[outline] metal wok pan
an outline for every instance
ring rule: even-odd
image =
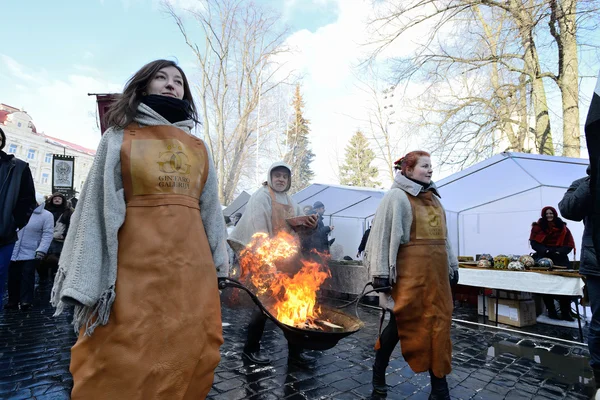
[[[333,347],[343,338],[359,331],[364,325],[362,321],[356,317],[350,316],[336,309],[324,306],[321,306],[321,319],[329,321],[344,328],[342,332],[330,332],[315,330],[303,329],[284,324],[276,319],[266,308],[254,293],[253,293],[240,282],[229,278],[218,278],[219,289],[224,289],[228,287],[234,287],[244,290],[267,317],[273,321],[283,332],[288,342],[298,345],[306,349],[319,350],[325,350]]]

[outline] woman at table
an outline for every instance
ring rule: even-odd
[[[372,384],[375,393],[383,395],[387,392],[385,373],[391,354],[400,340],[403,357],[415,373],[429,371],[432,387],[429,399],[450,399],[446,377],[451,371],[452,346],[450,334],[453,305],[450,285],[458,283],[458,262],[449,244],[445,215],[435,184],[431,181],[432,169],[430,155],[423,151],[412,151],[395,163],[396,175],[391,189],[383,198],[377,210],[365,251],[365,258],[375,289],[388,290],[394,302],[393,315],[377,342]]]
[[[554,265],[569,267],[571,264],[567,255],[575,248],[574,240],[570,231],[567,227],[565,222],[558,216],[556,209],[550,206],[545,206],[541,212],[541,217],[538,221],[533,223],[530,235],[530,243],[534,251],[533,257],[536,261],[542,258],[549,258],[553,261]],[[549,318],[554,319],[559,319],[554,302],[555,298],[559,302],[562,319],[566,321],[573,321],[570,305],[571,299],[569,296],[561,296],[543,295],[543,299],[547,309]]]
[[[225,223],[218,197],[216,172],[204,142],[191,134],[197,118],[190,87],[183,70],[171,60],[156,60],[144,66],[128,81],[121,96],[112,105],[107,115],[109,128],[102,137],[93,165],[71,222],[55,281],[51,300],[59,314],[66,303],[75,305],[73,322],[80,335],[71,352],[70,370],[73,376],[72,399],[204,399],[212,387],[214,370],[220,359],[219,348],[223,342],[220,303],[217,275],[228,275],[229,259],[227,251]]]

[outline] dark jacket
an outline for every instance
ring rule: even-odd
[[[583,221],[585,226],[582,241],[580,260],[580,273],[584,275],[595,275],[600,276],[600,271],[592,238],[593,226],[591,219],[592,209],[592,197],[590,189],[590,176],[576,180],[573,182],[558,205],[561,215],[565,218],[575,221]]]
[[[328,236],[331,231],[330,227],[324,225],[323,218],[322,216],[317,214],[318,216],[318,224],[312,236],[311,234],[312,242],[312,248],[320,252],[329,252],[329,243]]]
[[[27,224],[32,213],[36,206],[35,197],[35,188],[31,172],[27,163],[18,159],[13,155],[9,155],[0,150],[0,247],[17,241],[17,229],[21,229]]]
[[[371,229],[372,228],[368,228],[364,233],[358,248],[358,253],[361,253],[365,250],[368,239]]]

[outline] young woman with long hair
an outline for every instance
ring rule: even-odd
[[[218,197],[216,173],[205,144],[191,133],[197,117],[190,87],[183,71],[173,61],[157,60],[142,67],[127,83],[122,94],[108,112],[107,120],[110,127],[103,136],[87,181],[84,186],[66,238],[51,299],[59,314],[67,303],[75,305],[73,324],[79,333],[78,341],[72,349],[70,369],[73,377],[72,399],[204,399],[212,386],[214,370],[220,360],[219,347],[223,343],[217,275],[227,276],[229,265],[225,226]]]

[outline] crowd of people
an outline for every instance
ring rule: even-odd
[[[72,399],[123,398],[203,399],[211,389],[214,371],[220,360],[219,348],[223,343],[218,277],[228,277],[230,266],[255,233],[263,232],[273,236],[283,231],[298,238],[303,253],[329,253],[333,228],[324,224],[325,205],[320,201],[301,209],[289,194],[294,172],[285,162],[276,162],[267,170],[265,183],[251,196],[244,211],[224,220],[218,196],[216,168],[204,142],[190,133],[198,119],[190,86],[183,70],[173,61],[157,60],[145,65],[133,75],[107,114],[108,130],[104,133],[76,208],[59,192],[38,203],[28,164],[0,150],[0,223],[0,295],[8,278],[9,298],[5,308],[28,310],[32,304],[36,269],[41,282],[54,276],[51,301],[59,315],[66,306],[74,306],[73,324],[79,336],[71,352]],[[386,371],[392,352],[400,341],[404,359],[414,372],[428,372],[431,380],[430,400],[451,399],[446,376],[451,372],[452,346],[450,335],[453,306],[451,288],[459,282],[458,261],[449,243],[445,213],[434,181],[430,154],[414,150],[397,161],[394,183],[380,203],[372,223],[358,247],[357,257],[364,256],[372,284],[393,314],[375,344],[372,384],[375,394],[387,394]],[[589,342],[592,367],[600,383],[600,272],[594,248],[593,209],[597,157],[592,159],[591,176],[575,181],[558,207],[565,218],[586,222],[580,271],[586,277],[593,313]],[[554,207],[545,207],[532,227],[530,241],[536,258],[549,258],[562,265],[569,265],[568,254],[575,248],[574,239]],[[250,363],[263,365],[271,362],[260,347],[267,316],[257,309],[251,318],[241,356]],[[298,344],[289,342],[288,362],[308,368],[314,361]],[[293,275],[301,264],[292,259],[277,265],[279,272]],[[305,230],[295,231],[286,220],[305,215]],[[570,318],[570,299],[558,298],[562,319]],[[551,317],[559,317],[552,297],[545,299]]]

